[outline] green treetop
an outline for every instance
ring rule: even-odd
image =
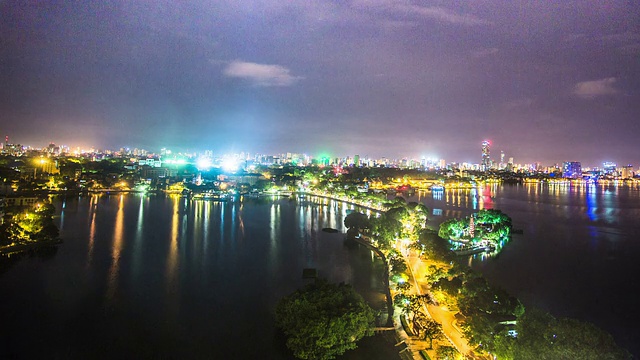
[[[283,298],[278,304],[276,310],[276,323],[283,330],[287,337],[287,346],[299,359],[332,359],[348,350],[357,348],[356,342],[365,336],[369,336],[373,334],[372,328],[375,318],[373,310],[369,307],[360,295],[349,285],[341,284],[335,285],[322,280],[317,281]]]

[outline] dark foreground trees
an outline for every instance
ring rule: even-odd
[[[498,358],[508,358],[528,360],[538,359],[561,360],[579,359],[608,360],[623,360],[632,358],[631,354],[624,349],[617,346],[611,335],[589,323],[567,318],[556,318],[545,312],[531,307],[518,320],[516,327],[518,337],[498,336],[495,346]]]
[[[287,346],[299,359],[332,359],[348,350],[357,348],[356,342],[365,336],[373,335],[374,313],[359,294],[349,285],[343,284],[331,284],[322,279],[314,282],[284,298],[276,306],[276,324],[283,330],[287,337]]]
[[[17,209],[15,214],[8,218],[4,222],[0,227],[0,246],[29,244],[40,241],[49,241],[57,239],[59,234],[58,228],[53,222],[53,216],[55,212],[55,207],[46,201],[43,205],[39,203],[31,209],[27,209],[23,210]]]
[[[589,323],[572,319],[558,318],[532,306],[525,307],[520,301],[503,290],[493,286],[478,273],[471,270],[461,261],[462,257],[452,257],[448,247],[448,241],[431,232],[424,232],[420,241],[414,248],[421,249],[422,255],[430,261],[427,276],[431,293],[439,303],[447,303],[450,308],[458,309],[462,320],[459,323],[467,340],[481,352],[488,352],[500,359],[536,360],[591,359],[619,359],[624,360],[632,358],[629,352],[616,344],[611,335]],[[476,225],[488,228],[499,222],[510,226],[510,220],[498,211],[485,211],[480,214]],[[452,221],[441,227],[447,237],[460,229]],[[439,355],[444,359],[446,355]]]

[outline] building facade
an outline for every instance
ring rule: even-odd
[[[481,170],[486,171],[490,169],[491,168],[490,151],[490,145],[491,145],[489,141],[486,140],[482,142],[482,155]]]
[[[574,162],[564,162],[563,165],[563,178],[572,179],[581,179],[582,177],[582,171],[581,164],[582,163],[573,161]]]

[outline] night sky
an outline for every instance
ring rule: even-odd
[[[491,1],[315,0],[209,1],[0,1],[0,134],[12,142],[41,147],[51,143],[102,148],[136,147],[158,152],[161,147],[189,151],[272,153],[302,152],[314,155],[388,157],[434,157],[452,161],[480,163],[480,143],[491,139],[493,159],[502,150],[517,163],[579,161],[585,166],[600,166],[604,160],[640,167],[640,2],[635,0]]]

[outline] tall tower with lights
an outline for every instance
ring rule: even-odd
[[[482,142],[482,160],[481,167],[483,171],[485,171],[489,170],[491,166],[490,153],[490,145],[491,145],[490,141],[486,140]]]

